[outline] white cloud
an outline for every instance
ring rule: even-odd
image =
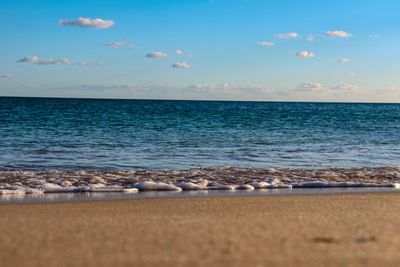
[[[351,92],[355,92],[359,90],[359,88],[355,85],[348,84],[344,84],[338,85],[334,87],[328,88],[322,85],[321,83],[317,82],[306,82],[301,84],[296,87],[296,90],[300,91],[309,92],[321,92],[328,93],[328,89],[333,90],[330,92],[336,91]]]
[[[188,52],[185,52],[180,49],[176,49],[175,51],[175,55],[180,56],[184,56],[188,58],[193,58],[194,55]]]
[[[71,61],[69,59],[65,58],[66,59],[57,59],[53,60],[55,59],[43,60],[39,60],[37,64],[42,65],[67,65],[71,64]]]
[[[388,96],[390,97],[388,101],[386,102],[393,102],[393,96],[395,95],[399,95],[400,97],[400,87],[398,86],[387,86],[389,87],[385,87],[378,89],[377,90],[379,96]]]
[[[315,36],[310,34],[306,37],[306,39],[308,42],[312,42],[315,41]]]
[[[342,58],[338,60],[338,63],[343,64],[348,64],[350,62],[350,58]]]
[[[302,58],[310,58],[314,57],[314,53],[310,51],[301,51],[297,53],[296,52],[296,56]]]
[[[126,47],[130,49],[133,49],[134,47],[134,45],[130,43],[118,41],[114,41],[116,42],[110,42],[103,44],[106,46],[112,48],[117,48]]]
[[[274,43],[269,41],[259,41],[261,42],[257,42],[257,45],[261,46],[268,47],[274,46]]]
[[[331,37],[348,38],[352,36],[350,33],[343,31],[335,30],[337,31],[329,31],[325,32],[325,35]]]
[[[337,90],[352,92],[355,92],[359,90],[359,89],[356,85],[348,84],[342,84],[335,87],[333,87],[330,89]]]
[[[92,62],[83,61],[76,63],[81,66],[102,66],[105,64],[102,62]]]
[[[301,84],[295,89],[302,91],[320,91],[324,89],[323,85],[321,83],[317,82],[306,82]]]
[[[232,88],[233,83],[227,82],[226,83],[218,84],[214,84],[200,83],[189,85],[188,88],[190,88],[200,92],[210,92],[223,91],[230,90],[231,86]]]
[[[301,37],[300,34],[299,34],[295,32],[291,32],[287,33],[283,33],[275,34],[274,36],[279,39],[296,39]]]
[[[167,56],[167,54],[159,51],[155,51],[157,52],[153,52],[146,54],[146,57],[151,58],[162,58]]]
[[[12,77],[12,75],[10,74],[2,74],[0,77],[4,79],[11,79]]]
[[[22,62],[20,63],[25,62],[35,63],[39,62],[40,58],[37,56],[28,56],[26,57],[25,57],[17,61],[18,62]]]
[[[175,63],[171,66],[174,68],[182,69],[186,69],[191,67],[192,66],[184,62],[178,62],[176,63]]]
[[[227,82],[219,84],[214,84],[200,83],[191,85],[186,88],[194,90],[198,93],[215,95],[213,94],[236,95],[243,95],[264,96],[270,94],[273,90],[269,87],[263,85],[251,84],[237,84],[230,82]]]
[[[98,18],[94,19],[79,17],[78,19],[74,20],[67,19],[63,19],[59,20],[59,24],[66,26],[73,26],[91,28],[97,28],[102,29],[111,27],[114,25],[114,21],[110,20],[105,20]]]
[[[85,85],[85,84],[72,87],[82,93],[88,93],[92,95],[96,92],[99,94],[107,95],[111,93],[115,95],[116,93],[125,98],[137,98],[158,99],[162,98],[167,99],[230,99],[252,100],[259,99],[269,100],[273,99],[276,100],[277,92],[269,87],[263,85],[247,84],[236,84],[229,82],[218,84],[197,83],[197,84],[182,85],[160,84],[139,84],[135,83],[129,84],[109,84],[99,85],[93,84]]]
[[[71,64],[71,62],[70,60],[66,58],[62,59],[42,59],[38,56],[27,56],[17,61],[17,62],[22,63],[31,63],[39,65],[67,65]]]
[[[121,42],[118,41],[114,42],[109,42],[104,44],[105,46],[113,48],[117,48],[125,46],[126,44],[125,42]]]

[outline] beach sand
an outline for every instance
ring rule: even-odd
[[[127,200],[42,204],[0,205],[0,266],[134,266],[400,266],[400,193],[371,193],[366,194],[274,196],[214,197]]]

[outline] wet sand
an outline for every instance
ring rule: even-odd
[[[400,259],[400,193],[369,193],[363,194],[265,196],[209,197],[190,198],[148,199],[37,204],[0,205],[0,265],[4,267],[13,266],[346,266],[399,266]]]

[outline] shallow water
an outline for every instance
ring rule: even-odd
[[[276,168],[261,169],[249,168],[227,167],[223,168],[201,168],[185,170],[141,170],[119,171],[59,171],[55,170],[47,171],[0,171],[0,195],[6,196],[31,195],[40,195],[44,193],[114,193],[118,192],[129,193],[135,193],[153,191],[211,191],[215,190],[236,191],[251,191],[263,189],[322,188],[365,188],[369,187],[382,188],[400,188],[400,168],[391,167],[379,168],[340,168],[312,170],[300,169]]]
[[[146,192],[138,194],[114,193],[58,193],[34,195],[30,194],[20,195],[0,195],[0,204],[24,204],[37,203],[60,202],[70,202],[116,200],[150,199],[171,198],[194,197],[210,197],[233,196],[265,196],[288,195],[322,194],[343,194],[366,193],[387,193],[400,192],[400,189],[388,187],[380,188],[370,188],[318,188],[310,189],[306,188],[298,189],[264,189],[253,191],[229,191],[223,190],[201,191],[185,191],[181,192],[169,191],[162,191]]]

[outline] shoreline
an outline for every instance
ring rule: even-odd
[[[347,265],[356,266],[397,266],[400,255],[400,236],[397,230],[400,217],[400,194],[372,193],[354,194],[297,195],[182,198],[122,200],[12,205],[0,205],[0,229],[6,229],[0,237],[0,256],[3,266],[149,266],[339,266]]]
[[[277,189],[241,190],[232,191],[228,190],[215,190],[159,191],[151,191],[135,193],[108,192],[104,193],[96,192],[92,193],[88,192],[78,192],[50,193],[35,195],[37,194],[9,195],[0,195],[0,205],[19,204],[17,205],[32,204],[55,203],[72,203],[99,201],[141,200],[154,199],[195,198],[233,197],[249,197],[290,196],[313,195],[331,195],[354,194],[383,193],[381,194],[392,193],[400,193],[400,188],[393,187],[359,187],[345,188],[311,188]]]
[[[400,188],[400,167],[354,168],[339,168],[314,170],[287,168],[266,168],[262,169],[254,168],[224,167],[219,168],[209,167],[207,168],[197,168],[185,170],[137,170],[115,171],[87,171],[83,170],[69,171],[54,170],[40,171],[15,170],[11,171],[0,171],[0,196],[15,195],[41,195],[50,193],[138,193],[160,191],[173,191],[180,192],[199,191],[208,192],[221,190],[238,192],[247,191],[287,189],[342,188]]]

